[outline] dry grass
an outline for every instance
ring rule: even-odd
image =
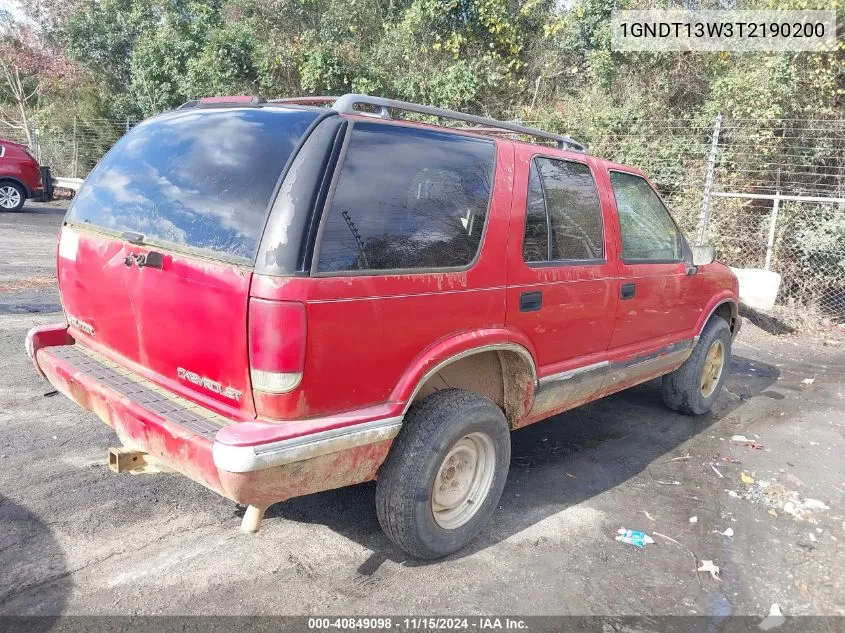
[[[33,277],[27,279],[17,280],[10,283],[0,284],[0,292],[10,292],[48,287],[56,285],[56,277]]]

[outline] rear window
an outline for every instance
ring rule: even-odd
[[[474,259],[483,233],[492,186],[495,146],[492,141],[432,130],[356,121],[333,199],[327,214],[319,255],[317,271],[322,273],[398,269],[436,269],[468,266]]]
[[[143,234],[147,243],[201,252],[217,257],[251,264],[254,259],[274,189],[282,170],[301,137],[318,115],[311,111],[262,108],[192,109],[174,112],[145,121],[123,137],[95,168],[76,197],[67,217],[68,222],[89,224],[118,234],[127,231]]]

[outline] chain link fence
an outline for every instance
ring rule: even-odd
[[[590,144],[590,153],[644,169],[657,186],[687,238],[714,244],[721,260],[731,266],[743,268],[769,268],[783,276],[777,303],[845,322],[845,124],[843,119],[760,120],[720,118],[716,121],[696,119],[637,120],[626,125],[624,133],[597,134]],[[72,129],[36,129],[35,155],[59,177],[84,177],[115,141],[138,122],[131,120],[93,119],[74,121]],[[0,137],[22,140],[13,130],[0,128]]]

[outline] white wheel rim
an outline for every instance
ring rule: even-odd
[[[21,200],[20,192],[15,187],[7,186],[0,187],[0,207],[7,209],[12,209],[17,207]]]
[[[494,444],[490,436],[482,432],[474,432],[463,437],[450,449],[439,468],[433,485],[431,497],[431,510],[436,523],[444,529],[456,529],[467,523],[478,511],[488,495],[493,483],[496,461]]]

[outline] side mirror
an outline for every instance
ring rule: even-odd
[[[710,245],[692,246],[692,262],[694,266],[706,265],[712,263],[716,258],[716,250]]]

